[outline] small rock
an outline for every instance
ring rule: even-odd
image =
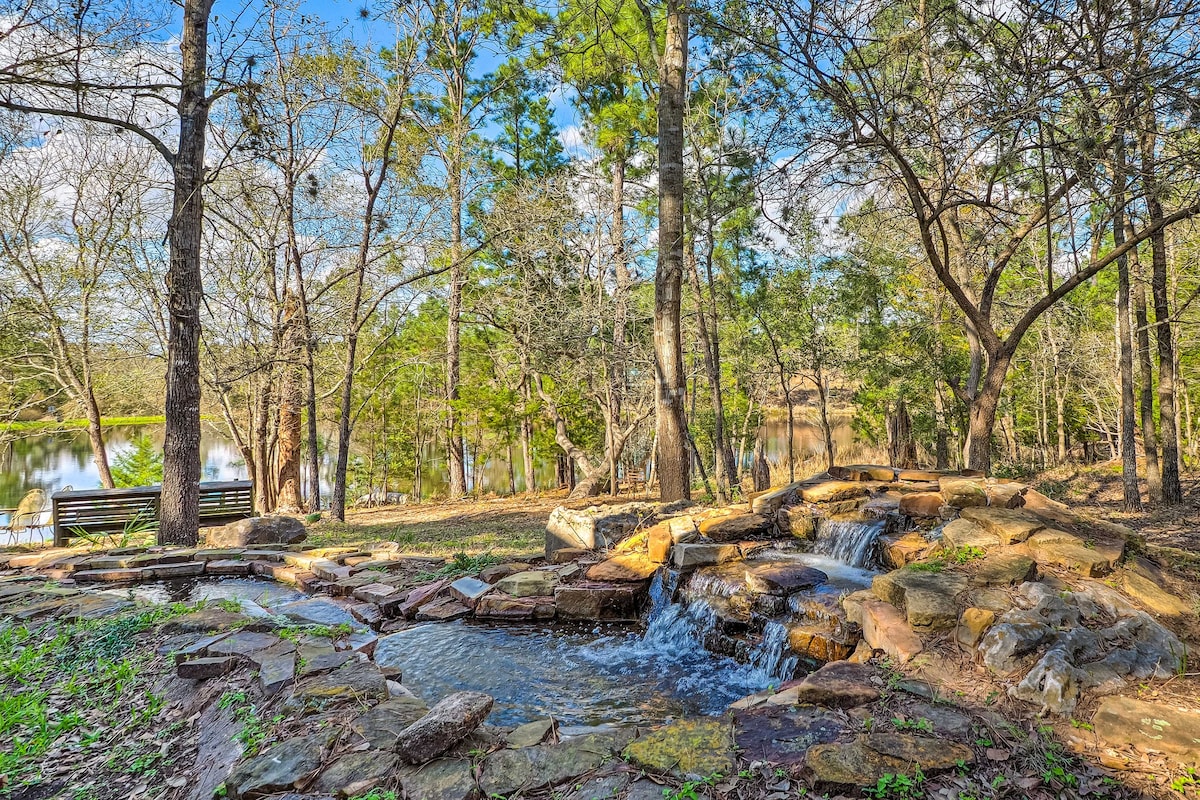
[[[780,509],[777,515],[778,526],[784,533],[789,533],[796,538],[806,540],[814,540],[816,533],[816,522],[813,512],[806,507],[798,506]]]
[[[205,657],[182,662],[177,665],[177,673],[180,678],[196,680],[205,680],[223,676],[232,670],[237,665],[237,659],[232,657]]]
[[[646,595],[646,587],[641,584],[616,584],[586,583],[573,586],[557,586],[554,596],[557,615],[560,620],[606,621],[637,621]]]
[[[505,738],[508,747],[514,749],[530,747],[540,744],[555,730],[555,722],[551,719],[543,719],[523,724],[507,734]]]
[[[370,583],[354,589],[351,593],[354,598],[364,603],[371,603],[377,605],[385,599],[395,594],[400,590],[397,587],[381,583]]]
[[[322,598],[313,598],[284,604],[277,609],[279,613],[299,622],[313,624],[335,626],[342,624],[354,624],[355,620],[346,607],[334,601]]]
[[[967,478],[942,476],[939,480],[939,488],[946,505],[961,509],[987,505],[987,497],[983,482]]]
[[[675,545],[672,553],[675,568],[686,572],[699,567],[716,565],[741,559],[742,555],[740,548],[735,544],[704,544],[696,543]]]
[[[1029,556],[1020,552],[1009,551],[989,554],[976,568],[971,578],[971,585],[980,587],[997,586],[1015,586],[1030,580],[1036,572],[1036,562]]]
[[[381,609],[387,616],[399,616],[409,619],[414,618],[418,610],[424,605],[432,602],[443,589],[449,585],[450,581],[446,578],[413,589],[402,599],[395,595],[389,597],[381,603]]]
[[[564,800],[613,800],[621,796],[623,789],[630,783],[630,775],[626,772],[618,772],[613,774],[591,777],[583,781],[565,796]]]
[[[475,692],[458,692],[440,701],[423,717],[401,732],[394,748],[405,761],[411,764],[423,763],[443,754],[475,730],[492,709],[493,698],[486,694]]]
[[[509,563],[507,564],[497,564],[486,567],[480,571],[479,578],[485,582],[494,585],[500,580],[509,576],[526,570],[526,565]]]
[[[900,501],[899,510],[901,514],[911,517],[928,519],[937,517],[943,504],[943,496],[938,492],[914,492],[903,496]]]
[[[715,542],[735,542],[767,537],[771,535],[773,527],[771,518],[757,514],[746,514],[742,513],[707,519],[700,522],[699,530],[702,535]]]
[[[476,578],[464,577],[451,583],[449,589],[450,593],[468,608],[473,608],[480,597],[493,590],[493,586]]]
[[[974,648],[982,638],[989,627],[995,622],[996,616],[994,612],[986,609],[970,607],[964,610],[956,629],[955,636],[958,641],[968,648]]]

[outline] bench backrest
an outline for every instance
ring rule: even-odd
[[[55,544],[60,547],[75,533],[117,533],[129,528],[144,529],[157,528],[161,485],[120,489],[105,489],[62,491],[52,494]],[[252,482],[247,481],[199,482],[199,507],[201,524],[214,525],[225,524],[254,515]]]

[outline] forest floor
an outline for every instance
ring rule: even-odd
[[[1111,461],[1092,465],[1072,464],[1054,468],[1029,479],[1029,484],[1042,493],[1092,515],[1122,523],[1137,531],[1151,545],[1188,551],[1200,555],[1200,472],[1186,472],[1182,481],[1184,503],[1170,507],[1154,507],[1149,504],[1141,511],[1129,512],[1122,508],[1123,496],[1120,461]],[[1146,502],[1147,491],[1143,481],[1142,496]]]

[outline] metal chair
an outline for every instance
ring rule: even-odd
[[[46,492],[41,489],[35,489],[30,491],[23,497],[18,505],[10,514],[8,522],[0,528],[0,532],[7,532],[10,544],[17,544],[22,533],[30,533],[37,530],[47,529],[49,525],[43,520],[43,510],[46,504]]]

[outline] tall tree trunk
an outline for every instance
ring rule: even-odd
[[[1137,346],[1139,405],[1148,494],[1151,504],[1162,503],[1161,468],[1158,455],[1156,424],[1154,414],[1154,388],[1153,367],[1151,354],[1148,312],[1145,285],[1137,256],[1137,249],[1130,251],[1130,266]]]
[[[950,465],[949,430],[946,421],[946,415],[945,402],[941,391],[934,391],[935,427],[935,469],[948,469]]]
[[[832,426],[829,415],[829,403],[827,382],[822,370],[818,369],[815,374],[814,382],[818,393],[818,404],[819,418],[823,439],[826,458],[826,469],[830,471],[835,465],[836,457],[835,446],[832,435]],[[789,449],[791,449],[791,436],[790,431],[792,422],[789,418]],[[794,469],[790,475],[794,481]],[[790,412],[790,397],[789,399],[789,414]]]
[[[166,280],[169,317],[165,410],[164,473],[160,503],[159,544],[190,546],[197,544],[199,523],[200,433],[200,391],[199,342],[201,333],[200,310],[203,288],[200,263],[203,219],[204,156],[209,100],[207,93],[207,39],[209,15],[213,0],[184,0],[182,33],[179,42],[182,65],[178,110],[180,123],[178,146],[172,165],[173,189],[172,216],[168,225],[169,265]]]
[[[656,360],[656,462],[662,501],[690,499],[690,457],[685,413],[686,375],[683,364],[681,318],[681,285],[684,266],[684,213],[683,130],[686,96],[688,33],[688,15],[683,0],[667,0],[665,39],[659,66],[658,130],[659,210],[658,257],[655,278],[654,348]]]
[[[451,103],[458,114],[457,125],[447,176],[450,207],[450,257],[452,261],[447,309],[446,388],[446,406],[447,465],[449,472],[449,493],[451,498],[461,498],[466,492],[465,460],[461,418],[458,408],[460,373],[460,330],[464,273],[462,261],[463,253],[463,168],[462,115],[465,89],[460,75],[456,74]]]
[[[1155,133],[1157,122],[1151,109],[1146,115],[1147,120],[1141,140],[1142,169],[1147,183],[1145,200],[1148,220],[1153,229],[1150,239],[1152,266],[1151,284],[1155,321],[1155,337],[1159,369],[1158,398],[1161,441],[1161,466],[1162,502],[1167,505],[1182,503],[1182,489],[1180,480],[1174,371],[1174,347],[1169,306],[1167,253],[1165,233],[1163,226],[1164,213],[1159,196],[1155,147]]]
[[[705,296],[701,288],[698,270],[694,257],[689,253],[687,259],[694,292],[704,367],[710,390],[710,400],[714,417],[713,441],[714,449],[716,496],[719,503],[723,505],[730,503],[730,485],[734,475],[733,458],[725,433],[723,400],[721,391],[718,329],[718,321],[714,315],[710,323],[705,305]],[[704,245],[711,293],[711,271],[712,243],[710,237]],[[706,230],[708,237],[712,235],[711,219]]]
[[[1128,511],[1140,510],[1142,506],[1137,473],[1136,428],[1136,415],[1133,380],[1133,347],[1131,325],[1130,276],[1128,258],[1122,255],[1118,260],[1117,334],[1119,355],[1120,411],[1119,437],[1122,466],[1123,508]],[[1116,173],[1117,188],[1113,221],[1114,246],[1118,248],[1124,244],[1126,219],[1125,198],[1126,163],[1123,143],[1124,131],[1118,131],[1118,139]]]
[[[111,472],[101,422],[101,413],[89,380],[85,380],[85,387],[84,398],[85,413],[88,423],[88,437],[102,487],[110,489],[115,487]]]
[[[521,391],[524,407],[520,422],[520,444],[523,462],[525,491],[530,494],[536,491],[536,479],[533,455],[533,424],[530,410],[532,406],[532,394],[528,374],[522,369]]]
[[[278,458],[276,510],[295,514],[302,510],[301,471],[302,408],[304,397],[302,367],[296,363],[300,358],[304,347],[298,301],[290,290],[285,290],[283,323],[284,331],[280,353],[283,359],[279,398],[278,427],[279,454]]]
[[[273,489],[273,481],[268,477],[270,460],[269,443],[269,431],[271,401],[273,393],[273,381],[268,377],[255,393],[252,427],[252,447],[254,452],[252,480],[254,484],[256,510],[262,513],[274,511],[276,499]]]

